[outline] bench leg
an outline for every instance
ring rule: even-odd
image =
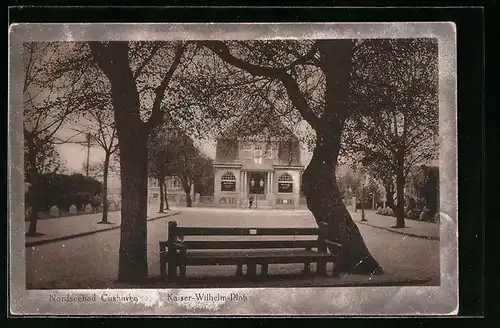
[[[310,267],[310,263],[304,263],[304,267],[303,272],[305,274],[310,274],[311,272]]]
[[[333,266],[332,271],[332,276],[338,278],[340,278],[340,275],[337,269],[337,267],[335,263],[332,263]]]
[[[166,275],[166,269],[167,263],[165,258],[160,256],[160,275],[163,279]]]
[[[257,265],[254,263],[249,263],[247,266],[247,275],[250,277],[255,277],[256,275],[256,269]]]
[[[317,274],[320,275],[327,276],[326,266],[326,262],[321,261],[323,262],[318,262],[317,267]]]
[[[168,262],[170,263],[167,264],[168,274],[168,278],[174,280],[177,278],[177,268],[176,264]]]
[[[268,274],[268,264],[266,263],[267,264],[262,264],[261,267],[261,275],[263,276],[267,276]]]
[[[180,265],[179,269],[180,277],[181,279],[185,279],[186,277],[186,265]]]
[[[243,276],[243,265],[239,264],[238,263],[237,268],[236,275],[239,276]]]

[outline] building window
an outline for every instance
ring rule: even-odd
[[[255,163],[258,164],[262,164],[263,151],[262,146],[258,145],[260,146],[254,146],[253,158]]]
[[[229,172],[226,172],[221,178],[221,191],[236,191],[236,179],[233,173]]]
[[[255,145],[248,143],[242,143],[241,148],[242,149],[244,158],[247,159],[253,160],[255,164],[262,164],[262,160],[265,155],[266,157],[267,158],[272,158],[272,148],[271,151],[263,149],[264,148],[260,145]]]
[[[270,146],[266,149],[266,158],[269,159],[273,159],[273,148],[274,147]]]
[[[278,180],[278,192],[281,193],[292,193],[293,191],[293,179],[291,175],[287,173],[285,173],[281,175]]]
[[[166,182],[167,189],[177,189],[181,188],[180,180],[176,177],[170,177],[172,178],[168,178]]]
[[[249,150],[253,147],[252,146],[250,143],[245,142],[241,142],[240,144],[240,148],[243,150]]]
[[[241,144],[240,142],[240,148],[243,152],[244,155],[242,156],[246,159],[252,159],[253,157],[253,145],[250,143],[246,142],[242,142]]]

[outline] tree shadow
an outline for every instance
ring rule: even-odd
[[[43,233],[36,232],[38,233],[25,233],[25,237],[40,237],[46,235]]]

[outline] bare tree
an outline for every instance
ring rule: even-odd
[[[122,201],[122,217],[119,261],[118,280],[124,282],[136,282],[142,280],[148,276],[147,263],[147,194],[148,166],[147,143],[152,129],[161,124],[163,119],[162,105],[165,101],[168,107],[168,99],[165,95],[182,59],[186,47],[183,43],[141,42],[88,42],[94,61],[110,82],[110,92],[119,143]],[[143,119],[145,115],[149,115],[148,120]]]
[[[199,181],[202,174],[206,158],[194,144],[193,140],[182,130],[174,126],[165,124],[156,129],[151,138],[149,143],[150,173],[151,176],[158,179],[160,186],[160,213],[163,208],[163,197],[167,190],[165,183],[168,176],[175,176],[179,178],[183,189],[186,194],[186,198],[187,208],[192,206],[191,190],[193,189],[195,181]]]
[[[186,207],[192,207],[192,201],[191,192],[194,187],[195,181],[199,180],[200,176],[203,172],[203,165],[206,161],[206,156],[204,156],[194,144],[191,138],[181,131],[171,140],[173,163],[172,172],[180,178],[181,184],[186,194]]]
[[[353,116],[348,125],[350,148],[362,154],[364,165],[378,166],[379,176],[385,171],[386,186],[390,186],[391,180],[395,178],[397,202],[396,201],[397,228],[405,228],[404,197],[404,190],[408,175],[413,167],[436,158],[439,120],[438,95],[438,64],[437,41],[430,39],[389,40],[372,40],[361,43],[357,50],[356,56],[355,83],[353,89],[353,104],[358,107],[358,115]]]
[[[166,178],[170,175],[172,175],[172,159],[174,155],[172,153],[171,140],[172,128],[171,130],[166,123],[154,129],[152,133],[148,145],[148,152],[149,164],[148,168],[150,177],[157,179],[160,190],[160,198],[159,213],[163,213],[165,209],[169,209],[167,194]]]
[[[103,183],[103,193],[102,197],[103,201],[103,209],[102,218],[99,224],[109,224],[108,219],[108,210],[109,206],[108,201],[108,180],[112,156],[117,152],[119,146],[116,126],[114,120],[112,109],[103,104],[99,107],[89,110],[83,117],[79,117],[72,125],[71,129],[78,134],[85,135],[89,138],[88,143],[99,146],[104,152],[104,159],[102,165],[99,165],[98,169],[102,169],[101,176]]]
[[[61,43],[41,42],[24,42],[23,47],[23,60],[25,76],[23,86],[23,107],[24,111],[23,130],[25,149],[25,180],[31,184],[31,194],[35,195],[40,192],[38,187],[41,174],[50,169],[55,172],[59,167],[56,162],[54,145],[55,141],[55,135],[71,115],[77,111],[85,111],[96,99],[89,91],[90,82],[82,77],[81,71],[77,70],[55,75],[53,71],[55,67],[54,59],[72,51]],[[28,236],[37,236],[37,225],[38,213],[40,205],[38,201],[39,197],[33,196],[28,201],[32,209]]]
[[[278,90],[285,90],[275,95],[284,98],[286,94],[288,99],[304,120],[306,120],[315,133],[314,152],[311,160],[303,175],[303,184],[308,206],[314,215],[318,223],[324,222],[328,224],[328,238],[344,245],[341,270],[352,273],[370,274],[383,272],[381,267],[369,252],[357,227],[351,218],[340,196],[335,175],[344,124],[351,114],[349,99],[351,76],[353,69],[353,58],[355,43],[351,40],[275,41],[256,41],[234,42],[206,41],[200,43],[210,49],[225,62],[244,71],[252,77],[264,77],[279,84]]]

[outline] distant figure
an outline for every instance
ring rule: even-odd
[[[253,197],[250,197],[249,200],[249,208],[252,208],[253,201]]]

